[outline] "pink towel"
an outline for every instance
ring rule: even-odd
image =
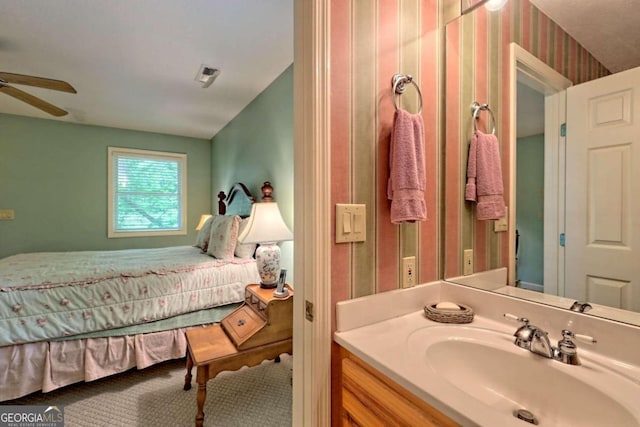
[[[411,114],[398,108],[395,113],[390,148],[390,175],[387,188],[387,196],[391,203],[390,215],[392,223],[397,224],[406,221],[426,220],[427,215],[424,194],[426,185],[424,155],[424,128],[422,117],[418,114]]]
[[[467,170],[467,182],[465,190],[465,200],[477,202],[476,214],[477,220],[496,220],[505,216],[505,206],[503,194],[503,183],[499,147],[499,143],[495,135],[476,131],[473,136],[470,145]]]

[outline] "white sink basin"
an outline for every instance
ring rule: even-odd
[[[529,410],[538,420],[540,426],[640,427],[640,328],[611,322],[593,317],[519,300],[506,296],[443,282],[439,282],[337,303],[337,331],[333,336],[337,343],[413,394],[464,427],[527,427],[527,423],[512,414],[519,409]],[[512,336],[518,325],[503,318],[501,313],[511,312],[528,318],[547,329],[555,346],[562,329],[593,335],[599,340],[595,346],[577,343],[582,366],[572,366],[531,353],[514,345]],[[422,308],[425,303],[439,300],[470,302],[476,312],[473,322],[466,325],[441,324],[427,319]]]
[[[446,386],[456,388],[465,395],[467,400],[481,404],[496,415],[514,414],[518,410],[523,409],[533,414],[540,426],[640,426],[640,411],[639,407],[640,389],[639,384],[590,359],[582,348],[582,366],[572,366],[536,355],[513,344],[513,338],[510,334],[469,326],[447,325],[425,327],[415,330],[407,336],[407,353],[432,378],[440,378]]]

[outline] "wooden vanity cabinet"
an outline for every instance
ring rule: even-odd
[[[397,426],[418,426],[422,427],[443,426],[460,426],[458,424],[425,402],[370,366],[341,346],[340,351],[341,360],[342,426],[378,427]]]

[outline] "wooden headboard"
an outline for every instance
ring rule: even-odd
[[[251,210],[251,206],[256,200],[246,186],[241,182],[233,184],[227,195],[223,190],[218,193],[218,215],[238,215],[243,218],[250,216]],[[272,193],[273,189],[269,181],[265,181],[261,189],[262,195],[261,202],[268,202],[273,201]]]

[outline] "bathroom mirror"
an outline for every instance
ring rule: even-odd
[[[569,308],[573,298],[565,299],[562,287],[555,283],[535,283],[547,280],[539,274],[541,265],[555,265],[556,275],[562,277],[571,266],[561,256],[564,250],[559,248],[560,233],[548,233],[553,224],[548,223],[542,204],[546,197],[557,198],[555,193],[565,191],[564,186],[556,184],[555,188],[548,186],[549,175],[559,172],[532,170],[536,163],[544,165],[547,148],[542,145],[540,128],[529,131],[521,143],[531,145],[512,149],[511,138],[515,147],[517,131],[525,126],[515,120],[516,103],[520,112],[533,105],[521,102],[527,94],[537,105],[538,111],[528,115],[538,115],[550,93],[530,79],[526,67],[512,79],[512,43],[519,45],[526,53],[538,58],[576,84],[607,75],[608,71],[549,17],[538,10],[530,0],[509,0],[501,11],[489,12],[481,6],[446,24],[446,70],[444,203],[445,207],[444,244],[444,277],[453,282],[471,284],[463,278],[465,262],[472,259],[472,272],[481,272],[506,267],[518,256],[518,265],[524,275],[526,268],[538,274],[527,280],[517,277],[514,268],[509,269],[511,286],[519,280],[531,289],[509,286],[508,292],[497,290],[515,296]],[[501,142],[502,167],[506,206],[516,206],[509,214],[508,232],[496,232],[494,221],[479,221],[475,219],[473,206],[464,200],[468,147],[473,126],[470,106],[475,101],[489,105],[496,118],[497,135]],[[616,307],[604,310],[592,310],[589,314],[640,325],[640,314]],[[480,129],[491,130],[490,115],[482,113],[478,124]],[[551,258],[542,258],[543,246],[556,247],[556,255]],[[510,167],[511,157],[519,152],[527,157],[520,157],[518,169]],[[516,191],[514,183],[530,185]],[[558,160],[561,168],[564,160],[561,153]],[[564,224],[564,216],[557,221]]]

